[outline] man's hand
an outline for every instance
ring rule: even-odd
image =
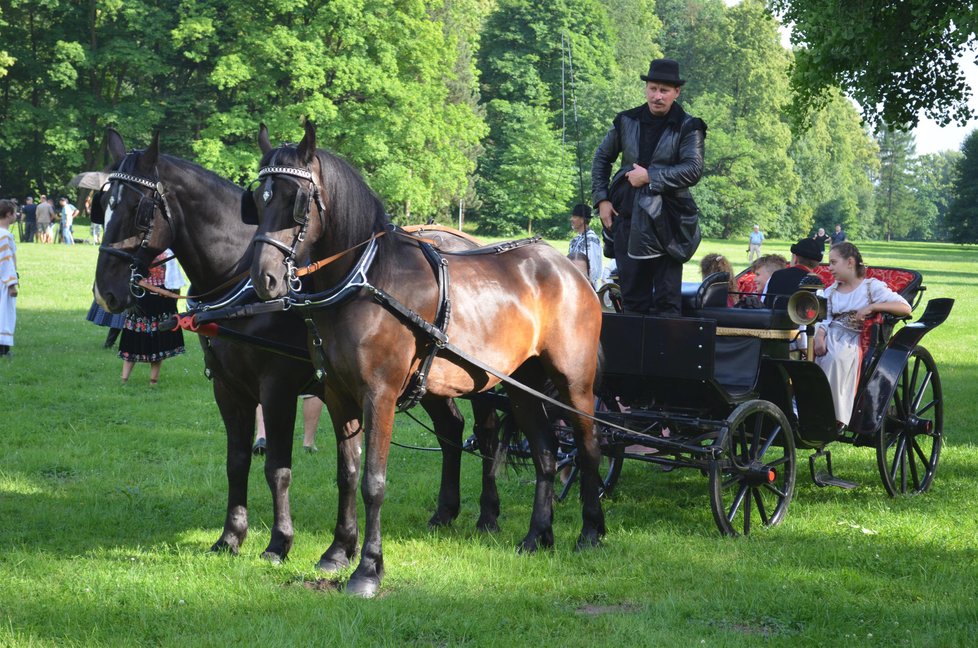
[[[647,169],[636,164],[633,164],[633,169],[629,171],[625,174],[631,186],[637,188],[649,183],[650,180]]]
[[[600,202],[598,206],[599,216],[602,223],[605,228],[611,230],[613,222],[613,217],[618,214],[610,201],[605,200]]]

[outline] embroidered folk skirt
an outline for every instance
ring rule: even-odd
[[[125,320],[119,343],[119,358],[135,362],[157,362],[184,353],[185,349],[182,330],[172,331],[161,329],[159,325],[174,316],[177,310],[176,300],[147,292],[145,296],[138,299],[137,305],[125,314]]]

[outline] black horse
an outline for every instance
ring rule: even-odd
[[[252,240],[256,227],[241,222],[241,199],[250,197],[241,188],[190,162],[159,153],[158,134],[146,150],[126,153],[122,138],[115,130],[107,129],[107,147],[115,161],[110,170],[117,174],[92,203],[110,214],[96,271],[95,294],[102,307],[111,312],[120,312],[132,303],[133,282],[157,254],[170,247],[193,283],[191,290],[212,302],[223,296],[252,263]],[[227,431],[228,506],[223,532],[211,549],[238,552],[247,532],[247,491],[256,405],[262,404],[267,437],[265,476],[273,495],[274,521],[270,541],[262,556],[274,561],[286,558],[294,539],[288,497],[297,395],[303,390],[320,390],[310,362],[227,339],[200,336],[216,399]],[[444,450],[442,477],[437,506],[429,524],[449,524],[459,513],[459,470],[464,420],[453,403],[441,403],[426,407]],[[223,322],[237,334],[287,347],[301,343],[308,333],[302,319],[294,314],[279,312]],[[485,462],[479,529],[497,529],[499,501],[489,461]],[[355,429],[337,430],[339,472],[359,469],[360,439]],[[479,440],[488,456],[494,448],[493,439]],[[456,245],[469,248],[472,244],[459,239]]]
[[[360,563],[348,583],[348,592],[369,596],[377,591],[384,570],[379,516],[385,490],[387,461],[396,405],[427,357],[436,338],[422,330],[422,323],[443,319],[446,308],[433,265],[416,243],[392,230],[382,205],[357,172],[339,158],[316,148],[314,127],[309,122],[300,145],[272,148],[263,125],[258,136],[263,156],[253,199],[259,225],[251,277],[262,299],[282,298],[296,282],[295,263],[305,255],[329,263],[313,274],[317,295],[345,295],[336,305],[306,310],[317,329],[327,333],[311,352],[326,368],[326,401],[335,429],[366,430],[367,448],[362,491],[366,509],[366,525]],[[549,377],[563,402],[576,408],[565,415],[575,429],[584,517],[578,547],[597,544],[605,529],[599,497],[599,450],[589,415],[593,412],[593,385],[597,371],[601,308],[587,280],[563,255],[545,244],[530,244],[499,254],[446,254],[444,258],[450,277],[448,334],[456,347],[541,392]],[[537,474],[537,486],[530,528],[519,547],[527,551],[553,544],[552,508],[556,444],[540,400],[526,392],[508,389],[518,425],[530,442]],[[430,366],[424,403],[489,390],[501,378],[450,351],[438,355]],[[357,549],[357,531],[355,494],[356,473],[347,472],[347,484],[340,482],[341,512],[333,542],[319,563],[324,570],[347,565]]]

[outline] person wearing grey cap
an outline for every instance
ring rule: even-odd
[[[607,239],[612,240],[618,270],[625,312],[671,316],[680,316],[682,265],[692,257],[699,243],[698,209],[689,190],[702,177],[706,123],[687,114],[676,100],[685,81],[680,75],[678,61],[663,58],[651,61],[648,75],[640,75],[645,84],[646,104],[619,113],[595,153],[592,165],[592,203],[597,206]],[[622,164],[612,178],[611,169],[620,155]]]

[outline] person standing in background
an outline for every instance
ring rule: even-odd
[[[817,232],[812,237],[819,246],[824,255],[826,243],[830,240],[830,236],[826,234],[824,228],[818,228]]]
[[[33,243],[37,227],[36,214],[37,205],[34,204],[32,195],[25,198],[25,203],[21,210],[24,226],[22,242],[29,243]]]
[[[73,219],[78,215],[79,211],[73,204],[71,204],[67,197],[61,197],[60,201],[61,209],[61,236],[65,244],[70,245],[74,244],[72,230]]]
[[[52,243],[51,230],[51,226],[54,221],[54,210],[52,205],[46,195],[42,194],[35,211],[36,217],[38,242],[43,243]]]
[[[764,235],[760,230],[759,224],[755,224],[752,231],[749,236],[748,263],[749,264],[761,257],[761,249],[764,239]]]
[[[19,292],[19,279],[16,262],[16,244],[13,236],[9,229],[16,218],[16,206],[11,200],[0,200],[0,357],[9,356],[14,342],[14,332],[16,321],[16,299]]]
[[[834,246],[847,240],[847,236],[843,229],[842,229],[841,225],[837,224],[834,232],[831,236],[831,245]]]
[[[126,385],[137,361],[150,363],[150,387],[157,385],[163,360],[185,352],[182,329],[168,330],[160,328],[161,323],[172,318],[177,312],[176,299],[147,290],[144,295],[138,299],[135,307],[127,311],[124,328],[121,335],[119,357],[123,359],[121,382]],[[173,253],[167,249],[153,260],[160,265],[152,265],[147,281],[152,285],[176,292],[184,285],[183,278],[175,259],[160,263]]]
[[[573,208],[570,220],[570,224],[576,235],[569,244],[568,255],[572,260],[579,259],[585,261],[585,273],[592,285],[596,290],[600,285],[602,274],[602,255],[601,242],[597,235],[590,227],[591,210],[586,204],[578,204]]]

